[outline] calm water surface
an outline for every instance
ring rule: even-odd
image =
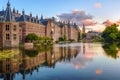
[[[55,45],[51,47],[38,47],[30,50],[26,49],[12,49],[13,52],[11,53],[17,53],[18,50],[19,52],[20,53],[11,56],[0,58],[0,80],[120,80],[120,53],[119,46],[115,44],[105,45],[103,45],[99,43],[75,43],[73,44]],[[2,51],[6,53],[7,55],[9,52],[10,51],[2,50],[0,54],[2,54]]]

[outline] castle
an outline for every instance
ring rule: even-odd
[[[25,42],[26,38],[27,35],[31,33],[35,33],[37,35],[41,37],[48,36],[46,37],[50,37],[54,40],[52,41],[56,41],[60,38],[58,37],[61,37],[65,35],[68,41],[70,39],[74,39],[76,42],[78,38],[78,33],[79,31],[78,26],[74,23],[69,22],[71,21],[63,22],[57,22],[55,19],[55,18],[44,19],[42,15],[40,19],[37,17],[39,16],[33,17],[31,12],[30,15],[25,14],[25,11],[23,10],[21,15],[14,7],[12,11],[11,9],[11,6],[9,1],[8,1],[6,10],[2,9],[4,10],[0,11],[0,47],[18,47],[20,42],[23,43]]]

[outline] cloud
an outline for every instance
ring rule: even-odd
[[[106,26],[109,26],[113,24],[115,24],[120,25],[120,20],[116,21],[114,21],[114,22],[110,20],[107,20],[102,23]]]
[[[89,19],[86,19],[81,22],[83,23],[87,26],[93,26],[97,23],[93,20]]]
[[[73,11],[69,13],[65,13],[57,15],[58,18],[62,21],[69,21],[77,23],[79,25],[81,25],[85,24],[86,26],[90,26],[95,24],[95,21],[93,20],[93,16],[89,14],[87,14],[84,10],[80,10],[77,9],[73,10]]]
[[[97,8],[102,8],[102,4],[100,3],[96,3],[94,6]]]
[[[116,24],[120,25],[120,20],[119,20],[115,22]]]
[[[113,24],[114,24],[114,22],[110,20],[107,20],[102,23],[106,26],[109,26]]]

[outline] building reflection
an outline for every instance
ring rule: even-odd
[[[32,75],[34,70],[35,70],[39,72],[38,68],[42,66],[46,66],[51,68],[55,68],[55,63],[59,61],[66,61],[66,60],[70,61],[72,59],[70,58],[75,58],[77,56],[78,52],[78,50],[76,49],[71,48],[73,47],[52,47],[46,48],[45,46],[45,50],[41,50],[40,48],[40,50],[36,48],[32,50],[27,50],[21,49],[19,54],[16,54],[15,56],[11,58],[7,58],[0,60],[0,78],[4,79],[5,80],[14,80],[14,79],[16,75],[16,74],[21,73],[23,78],[23,80],[25,80],[27,74],[31,74]],[[33,53],[36,55],[31,55]]]

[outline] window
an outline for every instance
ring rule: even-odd
[[[6,31],[9,31],[9,25],[6,25]]]
[[[8,34],[6,34],[6,40],[9,40],[10,39],[10,35]]]
[[[13,34],[13,39],[16,40],[16,34]]]
[[[15,24],[13,30],[16,31],[16,26]]]
[[[20,40],[22,40],[22,36],[21,35],[19,36]]]

